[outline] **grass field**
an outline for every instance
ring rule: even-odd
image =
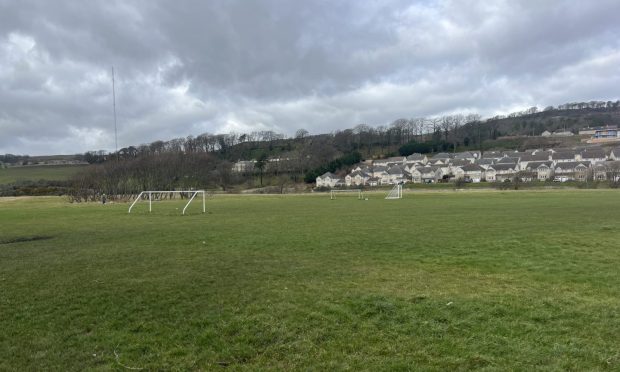
[[[0,168],[0,184],[7,184],[22,181],[28,181],[51,180],[53,181],[66,180],[75,174],[85,166],[79,165],[59,165],[55,166],[49,165],[47,166],[35,166],[13,167],[4,169]]]
[[[207,214],[201,215],[197,203],[187,216],[180,216],[180,202],[156,203],[150,216],[144,203],[128,216],[126,204],[69,204],[60,198],[0,198],[0,370],[65,370],[142,368],[148,370],[291,370],[465,370],[479,368],[493,370],[620,370],[620,193],[613,190],[575,191],[492,191],[406,193],[404,200],[383,200],[381,195],[370,195],[366,202],[344,197],[331,201],[327,195],[285,196],[217,196],[207,201]]]

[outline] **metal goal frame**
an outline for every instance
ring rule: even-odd
[[[385,198],[386,199],[402,199],[402,184],[396,184],[390,191]]]
[[[181,193],[190,193],[192,196],[184,207],[182,211],[182,215],[184,215],[186,210],[188,207],[198,194],[202,194],[202,212],[206,214],[205,198],[206,194],[205,190],[194,190],[178,191],[143,191],[138,195],[129,208],[128,213],[130,213],[135,204],[142,199],[143,195],[148,195],[149,207],[149,213],[152,212],[152,194]]]
[[[358,200],[362,200],[363,198],[363,190],[361,189],[346,189],[342,190],[330,190],[330,198],[331,200],[335,200],[336,198],[336,194],[339,193],[352,193],[357,192],[358,194]]]

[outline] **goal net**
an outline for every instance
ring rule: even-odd
[[[402,186],[401,184],[397,184],[392,188],[385,198],[386,199],[401,199],[402,197]]]
[[[345,190],[331,190],[330,193],[330,199],[335,201],[337,193],[339,195],[347,195],[356,196],[359,200],[363,199],[363,193],[361,189],[349,189]]]
[[[154,199],[157,200],[159,199],[161,195],[172,194],[178,194],[185,195],[189,196],[189,199],[182,210],[182,215],[184,215],[187,209],[197,195],[201,194],[202,198],[202,213],[206,213],[205,202],[205,190],[191,190],[189,191],[144,191],[140,193],[129,207],[128,213],[131,213],[132,209],[136,203],[142,200],[148,200],[149,204],[149,212],[152,212],[152,203]]]

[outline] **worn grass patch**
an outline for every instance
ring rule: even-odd
[[[620,223],[617,218],[620,202],[616,190],[544,192],[457,192],[406,194],[403,200],[388,201],[370,193],[368,202],[345,197],[332,201],[328,196],[217,196],[207,201],[208,214],[202,215],[199,204],[191,207],[187,216],[179,215],[183,202],[157,202],[149,215],[147,205],[140,205],[128,216],[126,204],[69,204],[61,198],[0,199],[0,236],[2,241],[23,237],[55,237],[2,245],[0,260],[0,370],[55,370],[143,368],[149,370],[285,370],[420,370],[620,370]]]
[[[30,242],[34,241],[51,239],[54,237],[48,236],[44,236],[37,235],[33,236],[25,236],[9,238],[0,238],[0,245],[7,244],[19,243],[24,242]]]

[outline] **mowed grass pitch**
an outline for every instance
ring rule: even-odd
[[[288,196],[218,196],[208,200],[206,216],[196,203],[188,216],[179,216],[181,202],[157,203],[149,216],[146,202],[136,207],[136,214],[127,215],[127,205],[69,204],[60,198],[0,199],[0,370],[62,370],[139,368],[165,370],[347,369],[364,370],[450,369],[529,370],[533,369],[620,370],[620,193],[612,190],[595,191],[406,193],[403,200],[382,200],[383,195],[371,195],[366,202],[344,197],[331,201],[328,195]]]

